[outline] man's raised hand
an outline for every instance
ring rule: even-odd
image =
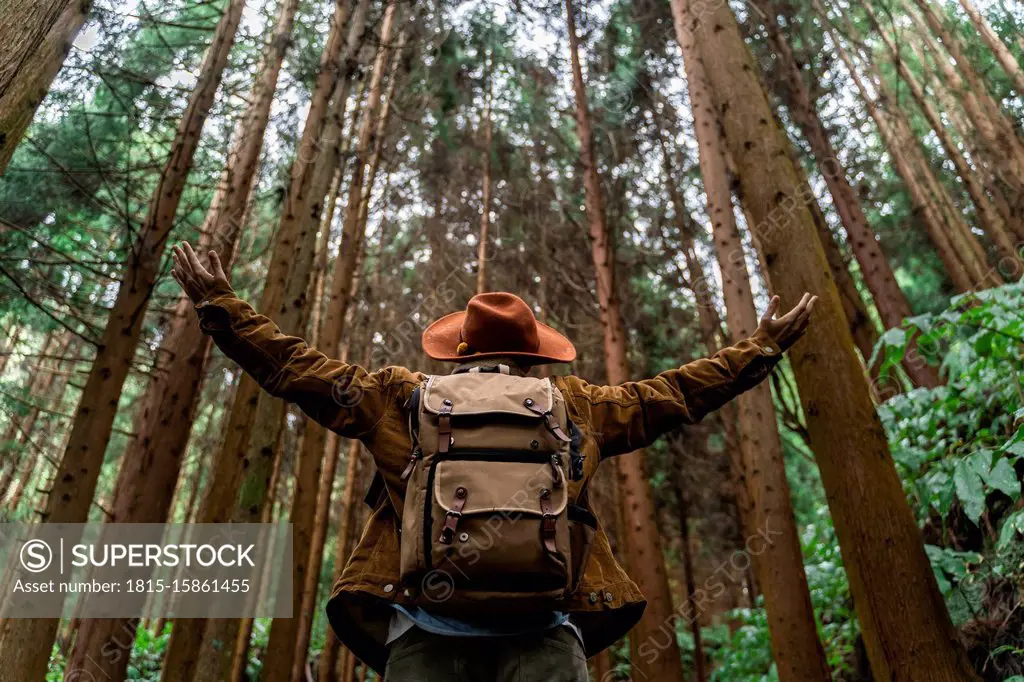
[[[216,289],[230,289],[230,284],[217,253],[212,250],[208,252],[209,264],[209,269],[203,266],[198,257],[188,242],[183,242],[173,247],[172,256],[174,264],[171,273],[193,303],[198,303],[204,300]]]
[[[809,324],[811,312],[818,298],[806,292],[795,307],[781,317],[775,317],[780,305],[780,299],[777,295],[772,297],[759,325],[759,329],[767,333],[779,347],[781,351],[785,351],[795,343],[805,332]]]

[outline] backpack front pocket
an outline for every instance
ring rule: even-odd
[[[427,553],[428,570],[444,571],[457,589],[535,592],[566,589],[571,579],[569,532],[565,511],[568,501],[564,465],[557,453],[464,451],[453,451],[436,461],[431,469],[428,484],[431,495],[425,500],[423,538]]]

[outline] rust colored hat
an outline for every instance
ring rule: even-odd
[[[422,334],[422,346],[427,355],[437,360],[458,362],[491,357],[507,357],[520,359],[529,364],[542,364],[556,362],[570,362],[576,358],[575,348],[567,338],[550,327],[537,321],[529,306],[520,298],[510,293],[496,292],[477,295],[470,300],[465,311],[449,314],[431,324]]]

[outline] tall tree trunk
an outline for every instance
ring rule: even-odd
[[[881,681],[916,682],[961,682],[977,678],[952,625],[888,449],[888,444],[860,369],[836,290],[828,277],[824,254],[806,206],[794,200],[800,189],[799,177],[789,159],[788,142],[772,120],[772,111],[731,9],[723,4],[702,18],[708,24],[695,36],[726,138],[738,167],[741,192],[755,220],[755,243],[767,263],[769,279],[785,304],[793,304],[806,290],[820,295],[820,306],[805,338],[790,351],[790,358],[850,582],[853,599],[875,678]],[[768,217],[785,206],[792,218],[786,229],[773,229]]]
[[[0,44],[5,46],[0,58],[0,176],[4,172],[14,152],[72,47],[74,40],[85,22],[92,5],[92,0],[10,0],[4,3],[3,20],[0,24]]]
[[[493,76],[491,72],[493,65],[493,55],[487,55],[485,66],[485,98],[483,119],[484,135],[482,200],[480,227],[479,231],[477,282],[476,294],[481,294],[487,292],[487,265],[488,253],[487,244],[489,237],[490,226],[492,169],[492,147],[493,125],[492,117],[493,85]]]
[[[863,6],[873,27],[882,39],[901,77],[907,85],[915,101],[939,140],[947,156],[953,164],[976,209],[980,225],[997,246],[1001,257],[1010,259],[1014,263],[1018,259],[1012,235],[996,207],[986,194],[975,170],[970,167],[962,152],[952,139],[949,131],[943,123],[937,110],[927,97],[921,84],[907,66],[892,38],[886,33],[868,4]]]
[[[880,98],[884,104],[896,142],[907,154],[912,166],[916,167],[917,177],[931,198],[931,202],[942,222],[950,242],[971,279],[974,288],[985,288],[1002,284],[1002,279],[998,272],[988,264],[987,256],[977,237],[967,225],[962,213],[953,200],[947,188],[937,175],[930,162],[923,143],[915,134],[905,112],[901,109],[897,100],[882,78],[875,64],[867,63],[868,68],[874,75]]]
[[[178,478],[199,398],[211,340],[200,331],[193,316],[191,302],[183,295],[178,301],[173,322],[156,356],[164,364],[154,372],[143,396],[135,430],[139,436],[131,442],[122,461],[114,503],[114,523],[161,523],[167,521],[173,498],[173,482]],[[281,67],[290,42],[298,0],[283,0],[264,52],[262,64],[248,106],[237,127],[234,142],[216,194],[205,219],[199,243],[200,253],[213,249],[226,264],[233,260],[239,239],[247,223],[265,133]],[[134,632],[138,619],[83,620],[69,664],[103,679],[123,680],[127,671],[128,656],[113,657],[103,654],[110,640]]]
[[[652,492],[645,472],[643,450],[637,451],[614,459],[619,487],[622,493],[621,506],[626,522],[624,535],[625,556],[633,578],[649,602],[643,617],[630,636],[633,666],[639,672],[642,650],[654,646],[661,654],[644,666],[643,675],[664,682],[682,682],[684,678],[681,659],[673,627],[668,637],[662,631],[673,622],[673,605],[658,531]],[[573,1],[565,0],[565,4],[576,107],[576,121],[585,190],[585,204],[589,227],[603,334],[607,379],[610,384],[620,384],[629,380],[626,335],[618,296],[615,288],[614,253],[606,220],[590,122],[587,98],[580,60]]]
[[[683,240],[682,246],[689,276],[688,286],[696,298],[699,325],[706,352],[710,355],[726,344],[727,336],[724,331],[716,306],[715,283],[707,276],[694,248],[694,239],[701,229],[692,219],[674,177],[674,169],[662,130],[661,118],[657,111],[652,110],[660,149],[662,155],[669,195]],[[738,550],[744,550],[745,535],[751,535],[750,519],[752,503],[747,489],[738,429],[738,414],[735,404],[729,403],[717,412],[717,417],[721,423],[730,465],[729,496],[725,503],[734,508],[738,531],[736,539]],[[750,582],[751,594],[758,589],[752,571],[748,568],[746,577]],[[664,106],[668,107],[669,103],[659,96]]]
[[[273,316],[281,328],[290,333],[300,332],[302,306],[312,262],[319,209],[309,230],[310,190],[314,177],[315,163],[325,142],[322,137],[330,112],[330,103],[338,90],[349,4],[343,0],[336,0],[329,34],[321,57],[319,69],[303,132],[291,167],[291,178],[263,288],[259,309]],[[206,523],[217,523],[246,518],[258,521],[276,450],[276,435],[267,446],[267,438],[257,439],[253,428],[262,395],[255,381],[246,375],[241,378],[232,405],[224,441],[217,456],[199,521]],[[205,634],[210,622],[229,630],[212,633],[210,643],[236,641],[237,621],[222,619],[189,619],[177,621],[170,641],[161,679],[167,682],[193,679]],[[265,406],[260,416],[261,436],[268,431],[279,432],[280,412],[262,420],[262,413],[284,409]],[[243,472],[254,484],[241,496]],[[216,681],[218,666],[203,666]],[[236,516],[236,503],[246,505],[244,515]],[[254,454],[249,448],[250,440],[262,443]],[[266,395],[262,402],[274,400]]]
[[[1019,94],[1024,96],[1024,71],[1006,45],[995,32],[987,20],[981,13],[971,0],[958,0],[984,42],[1002,66]]]
[[[129,371],[164,251],[195,155],[204,123],[225,69],[244,6],[244,0],[232,0],[219,22],[196,84],[182,118],[168,159],[153,194],[148,212],[129,255],[114,304],[80,399],[70,437],[44,512],[45,521],[53,523],[82,523],[86,520],[111,432],[120,394]],[[7,620],[0,641],[0,667],[23,679],[40,679],[44,676],[58,622],[54,619]]]
[[[396,3],[390,2],[385,12],[381,27],[380,46],[373,67],[372,78],[360,128],[344,221],[341,251],[337,260],[329,301],[320,337],[326,353],[336,356],[344,329],[344,321],[351,298],[352,283],[364,236],[359,233],[361,207],[367,162],[377,121],[377,110],[381,102],[383,80],[386,70]],[[308,548],[311,542],[317,493],[327,431],[308,419],[296,466],[297,471],[291,513],[291,519],[296,546]],[[266,678],[288,680],[293,671],[299,628],[299,618],[275,618],[272,625],[264,666]],[[292,597],[294,604],[301,605],[309,561],[309,555],[301,553],[293,560]],[[303,638],[308,643],[308,633]]]
[[[349,444],[346,462],[345,482],[342,495],[339,527],[337,536],[334,575],[334,584],[339,579],[346,563],[350,552],[349,538],[351,534],[350,530],[354,524],[355,508],[358,503],[358,497],[355,492],[355,482],[358,475],[360,447],[359,441],[353,439]],[[341,644],[332,630],[328,628],[327,639],[319,663],[318,678],[319,682],[336,682],[338,678],[337,673],[339,655],[342,649]],[[328,435],[326,447],[337,450],[340,446],[338,437],[332,433]]]
[[[694,675],[693,682],[708,682],[707,664],[704,651],[700,618],[695,616],[700,612],[695,599],[696,587],[694,573],[694,565],[690,543],[689,522],[689,507],[681,469],[678,463],[680,458],[677,453],[674,475],[680,527],[681,531],[681,556],[685,577],[686,598],[690,605],[690,623],[694,646]]]
[[[944,222],[937,212],[928,193],[919,181],[920,168],[911,162],[910,156],[914,148],[905,148],[894,132],[887,115],[881,111],[860,77],[855,65],[847,51],[836,39],[834,32],[830,32],[835,48],[853,80],[870,115],[875,122],[881,136],[911,197],[912,210],[925,227],[934,246],[955,288],[962,293],[974,288],[974,280],[968,273],[959,255],[949,239]],[[824,9],[818,11],[824,18]]]
[[[1015,132],[1012,125],[986,90],[981,78],[966,58],[957,40],[947,31],[926,0],[913,0],[920,13],[908,12],[920,31],[919,35],[932,50],[935,64],[940,70],[952,89],[960,94],[960,102],[977,131],[988,147],[994,160],[999,163],[999,171],[1002,179],[1014,188],[1016,200],[1015,212],[1018,216],[1023,214],[1020,204],[1024,199],[1024,144]],[[957,62],[955,67],[942,52],[946,52]],[[932,37],[932,33],[942,41],[942,47],[938,46]]]
[[[780,679],[784,682],[828,681],[830,676],[823,648],[818,638],[789,491],[771,391],[766,382],[738,397],[743,479],[751,502],[745,529],[748,539],[769,531],[774,539],[752,557],[765,602],[773,651]],[[715,247],[721,270],[729,331],[735,341],[751,336],[759,324],[745,263],[742,244],[734,217],[721,128],[713,105],[708,74],[692,32],[694,24],[688,0],[673,0],[672,9],[677,38],[682,50],[700,154],[700,163]],[[774,127],[774,115],[769,109],[765,119]]]
[[[777,22],[777,14],[770,0],[757,0],[756,5],[761,11],[767,28],[769,40],[785,74],[789,106],[808,143],[832,197],[834,205],[848,237],[848,243],[855,257],[885,329],[901,326],[903,320],[911,315],[910,305],[899,286],[888,260],[865,214],[862,206],[817,111],[816,104],[791,48],[782,34]],[[916,386],[934,387],[940,383],[937,372],[928,365],[920,363],[907,363],[906,370]],[[872,356],[869,349],[867,353],[855,332],[854,337],[866,362]],[[830,264],[836,274],[834,259],[830,254],[829,243],[823,241]],[[843,295],[845,309],[851,302],[848,296]]]

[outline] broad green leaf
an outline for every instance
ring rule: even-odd
[[[999,550],[1003,550],[1008,549],[1010,545],[1016,538],[1017,533],[1024,533],[1024,510],[1020,510],[1006,519],[1001,530],[997,546]]]
[[[981,449],[971,454],[967,459],[969,466],[984,480],[989,476],[992,465],[992,452],[987,449]]]
[[[904,326],[912,326],[917,328],[923,333],[929,333],[933,327],[932,321],[934,317],[930,314],[923,314],[906,318],[904,321]]]
[[[976,471],[971,468],[966,459],[959,461],[954,470],[954,484],[958,498],[963,506],[965,513],[971,521],[977,523],[985,508],[985,498],[983,481]]]
[[[1021,493],[1020,484],[1014,469],[1006,458],[1000,458],[987,477],[986,482],[990,487],[1002,491],[1015,500]]]

